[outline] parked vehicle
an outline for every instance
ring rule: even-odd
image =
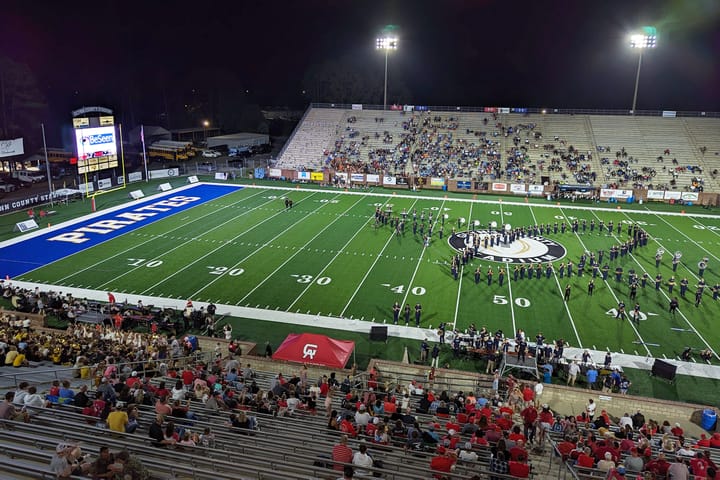
[[[4,182],[0,180],[0,192],[8,193],[13,191],[16,190],[16,186],[10,183],[4,183]]]
[[[34,171],[22,170],[11,171],[11,176],[24,182],[37,183],[44,180],[45,176],[39,172]]]
[[[212,150],[205,150],[202,152],[202,156],[208,158],[216,158],[221,156],[222,154],[219,152]]]

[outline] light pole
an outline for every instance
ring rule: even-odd
[[[635,115],[636,105],[639,83],[643,50],[656,47],[656,27],[646,26],[642,28],[642,33],[634,34],[630,36],[630,47],[639,49],[638,61],[632,106],[632,114]]]
[[[397,50],[398,41],[397,37],[393,36],[385,35],[377,38],[376,43],[376,49],[380,50],[384,50],[385,58],[384,83],[383,111],[387,109],[387,89],[388,67],[388,55],[390,50]]]
[[[204,139],[205,147],[207,147],[207,128],[208,128],[210,123],[209,122],[208,120],[204,120],[203,122],[204,132]]]

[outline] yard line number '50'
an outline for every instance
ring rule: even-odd
[[[529,300],[522,297],[518,297],[514,299],[514,303],[519,307],[526,308],[530,306],[531,304]],[[493,304],[505,305],[509,303],[509,300],[503,295],[494,295],[493,300]]]

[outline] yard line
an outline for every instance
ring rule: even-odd
[[[407,289],[401,305],[405,304],[408,296],[413,287],[413,283],[422,260],[422,258],[426,250],[425,244],[423,242],[423,247],[419,256],[418,262],[416,266]],[[438,220],[441,213],[444,212],[443,208],[445,204],[445,200],[443,200],[439,210],[440,213],[436,215],[435,220],[433,224],[433,229],[434,231]]]
[[[152,289],[190,267],[217,251],[227,246],[232,242],[265,223],[271,220],[278,215],[284,214],[285,210],[280,210],[276,213],[268,217],[264,220],[256,224],[212,250],[209,251],[204,255],[196,259],[182,268],[177,270],[160,281],[140,292],[140,294],[145,294]],[[225,222],[221,225],[214,227],[210,230],[208,232],[216,229],[231,221],[235,221],[237,217]],[[281,235],[280,233],[265,243],[270,243]],[[298,204],[310,198],[316,194],[313,194],[299,201]],[[175,248],[165,253],[156,258],[163,257],[175,249]],[[181,246],[190,242],[185,242],[179,246]]]
[[[505,263],[506,269],[506,277],[508,281],[509,299],[513,329],[513,334],[517,333],[516,319],[514,309],[514,301],[512,291],[510,276],[510,272],[509,263],[507,262]],[[504,229],[504,214],[502,201],[499,202],[500,208],[500,212],[501,228]]]
[[[329,267],[341,254],[345,249],[354,239],[360,232],[362,232],[367,224],[367,222],[363,222],[361,226],[345,244],[327,264],[323,268],[316,276],[316,278],[320,277]],[[308,290],[313,284],[311,281],[302,291],[298,297],[287,307],[286,311],[290,311],[292,308]],[[361,197],[359,201],[363,199],[367,197]],[[356,203],[353,207],[358,203]]]
[[[357,203],[365,199],[367,197],[362,197],[334,220],[327,225],[301,247],[292,255],[287,259],[271,273],[268,275],[240,300],[237,303],[241,303],[245,300],[291,260],[300,253],[312,242],[317,238],[326,230],[337,221],[344,217],[345,214],[357,205]],[[235,268],[256,252],[253,253],[235,264]],[[222,277],[218,277],[200,290],[201,291],[211,284]],[[331,202],[327,202],[322,205],[327,205]]]
[[[352,302],[367,278],[373,269],[387,247],[392,239],[396,235],[393,231],[390,236],[378,255],[375,256],[375,259],[372,264],[367,270],[365,274],[350,298],[346,305],[343,309],[339,316],[342,318]],[[415,200],[412,204],[406,211],[411,211],[414,207],[418,200]]]
[[[458,287],[458,291],[456,301],[455,309],[453,319],[453,330],[455,330],[458,315],[461,292],[462,283],[464,270],[464,266],[460,265],[460,277]],[[471,202],[468,217],[468,228],[473,230],[474,226],[474,222],[472,219],[473,202],[472,204]]]
[[[563,301],[564,306],[572,327],[576,336],[578,342],[579,348],[583,348],[582,342],[570,311],[567,302]],[[556,273],[554,273],[553,276],[561,296],[563,295],[563,290],[560,284]],[[531,205],[528,205],[532,216],[534,224],[537,225],[538,223]]]
[[[667,221],[659,215],[655,214],[656,218],[657,217],[669,226],[695,244],[696,246],[717,260],[720,260],[717,256],[708,251],[689,236],[683,232]],[[630,218],[627,214],[623,212],[626,217]]]
[[[683,313],[679,308],[678,310],[679,314],[685,321],[690,328],[700,339],[705,345],[713,354],[716,358],[720,359],[720,357],[712,348],[707,341],[697,330],[689,320]],[[643,271],[648,272],[638,261],[633,254],[630,254]],[[661,292],[668,302],[670,301],[669,295],[661,288]],[[691,276],[697,280],[700,278],[695,275],[693,271],[686,266],[686,267],[690,272]],[[659,245],[664,249],[665,247],[658,241],[648,233],[649,236]],[[632,221],[632,218],[623,212],[628,219]]]
[[[124,254],[136,248],[145,244],[156,240],[156,238],[150,238],[150,239],[130,247],[111,256],[105,257],[100,261],[93,264],[85,268],[75,271],[71,274],[59,279],[55,283],[64,281],[78,274],[93,268],[112,259]],[[259,191],[259,192],[243,199],[221,208],[220,210],[233,207],[238,204],[243,202],[263,193],[265,191]],[[216,215],[219,210],[216,210],[200,217],[196,220],[201,220],[207,217]],[[187,225],[182,225],[166,232],[166,234],[188,227]],[[244,215],[243,213],[238,216]]]
[[[648,355],[652,355],[647,345],[632,321],[629,316],[630,315],[625,314],[626,319],[636,334],[638,339],[646,350]],[[614,290],[608,281],[604,279],[604,282],[608,288],[616,303],[619,304],[619,299],[616,295]],[[584,251],[589,253],[588,249],[577,232],[575,235],[581,244]],[[561,213],[568,223],[573,224],[564,213],[562,208],[559,209]]]

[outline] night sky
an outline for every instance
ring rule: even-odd
[[[614,108],[630,108],[638,53],[627,47],[627,35],[633,28],[651,24],[658,28],[658,48],[644,54],[638,109],[662,109],[720,111],[720,3],[716,0],[573,0],[541,1],[511,0],[373,1],[355,0],[233,1],[27,1],[3,0],[1,6],[0,55],[28,65],[48,103],[49,120],[68,121],[70,110],[89,103],[113,107],[131,124],[155,122],[161,112],[197,102],[197,115],[212,114],[213,105],[227,101],[300,108],[328,93],[310,74],[322,65],[358,78],[371,78],[373,103],[382,104],[383,54],[375,50],[375,38],[386,24],[398,25],[399,49],[391,54],[389,64],[389,100],[420,105],[443,105]]]

